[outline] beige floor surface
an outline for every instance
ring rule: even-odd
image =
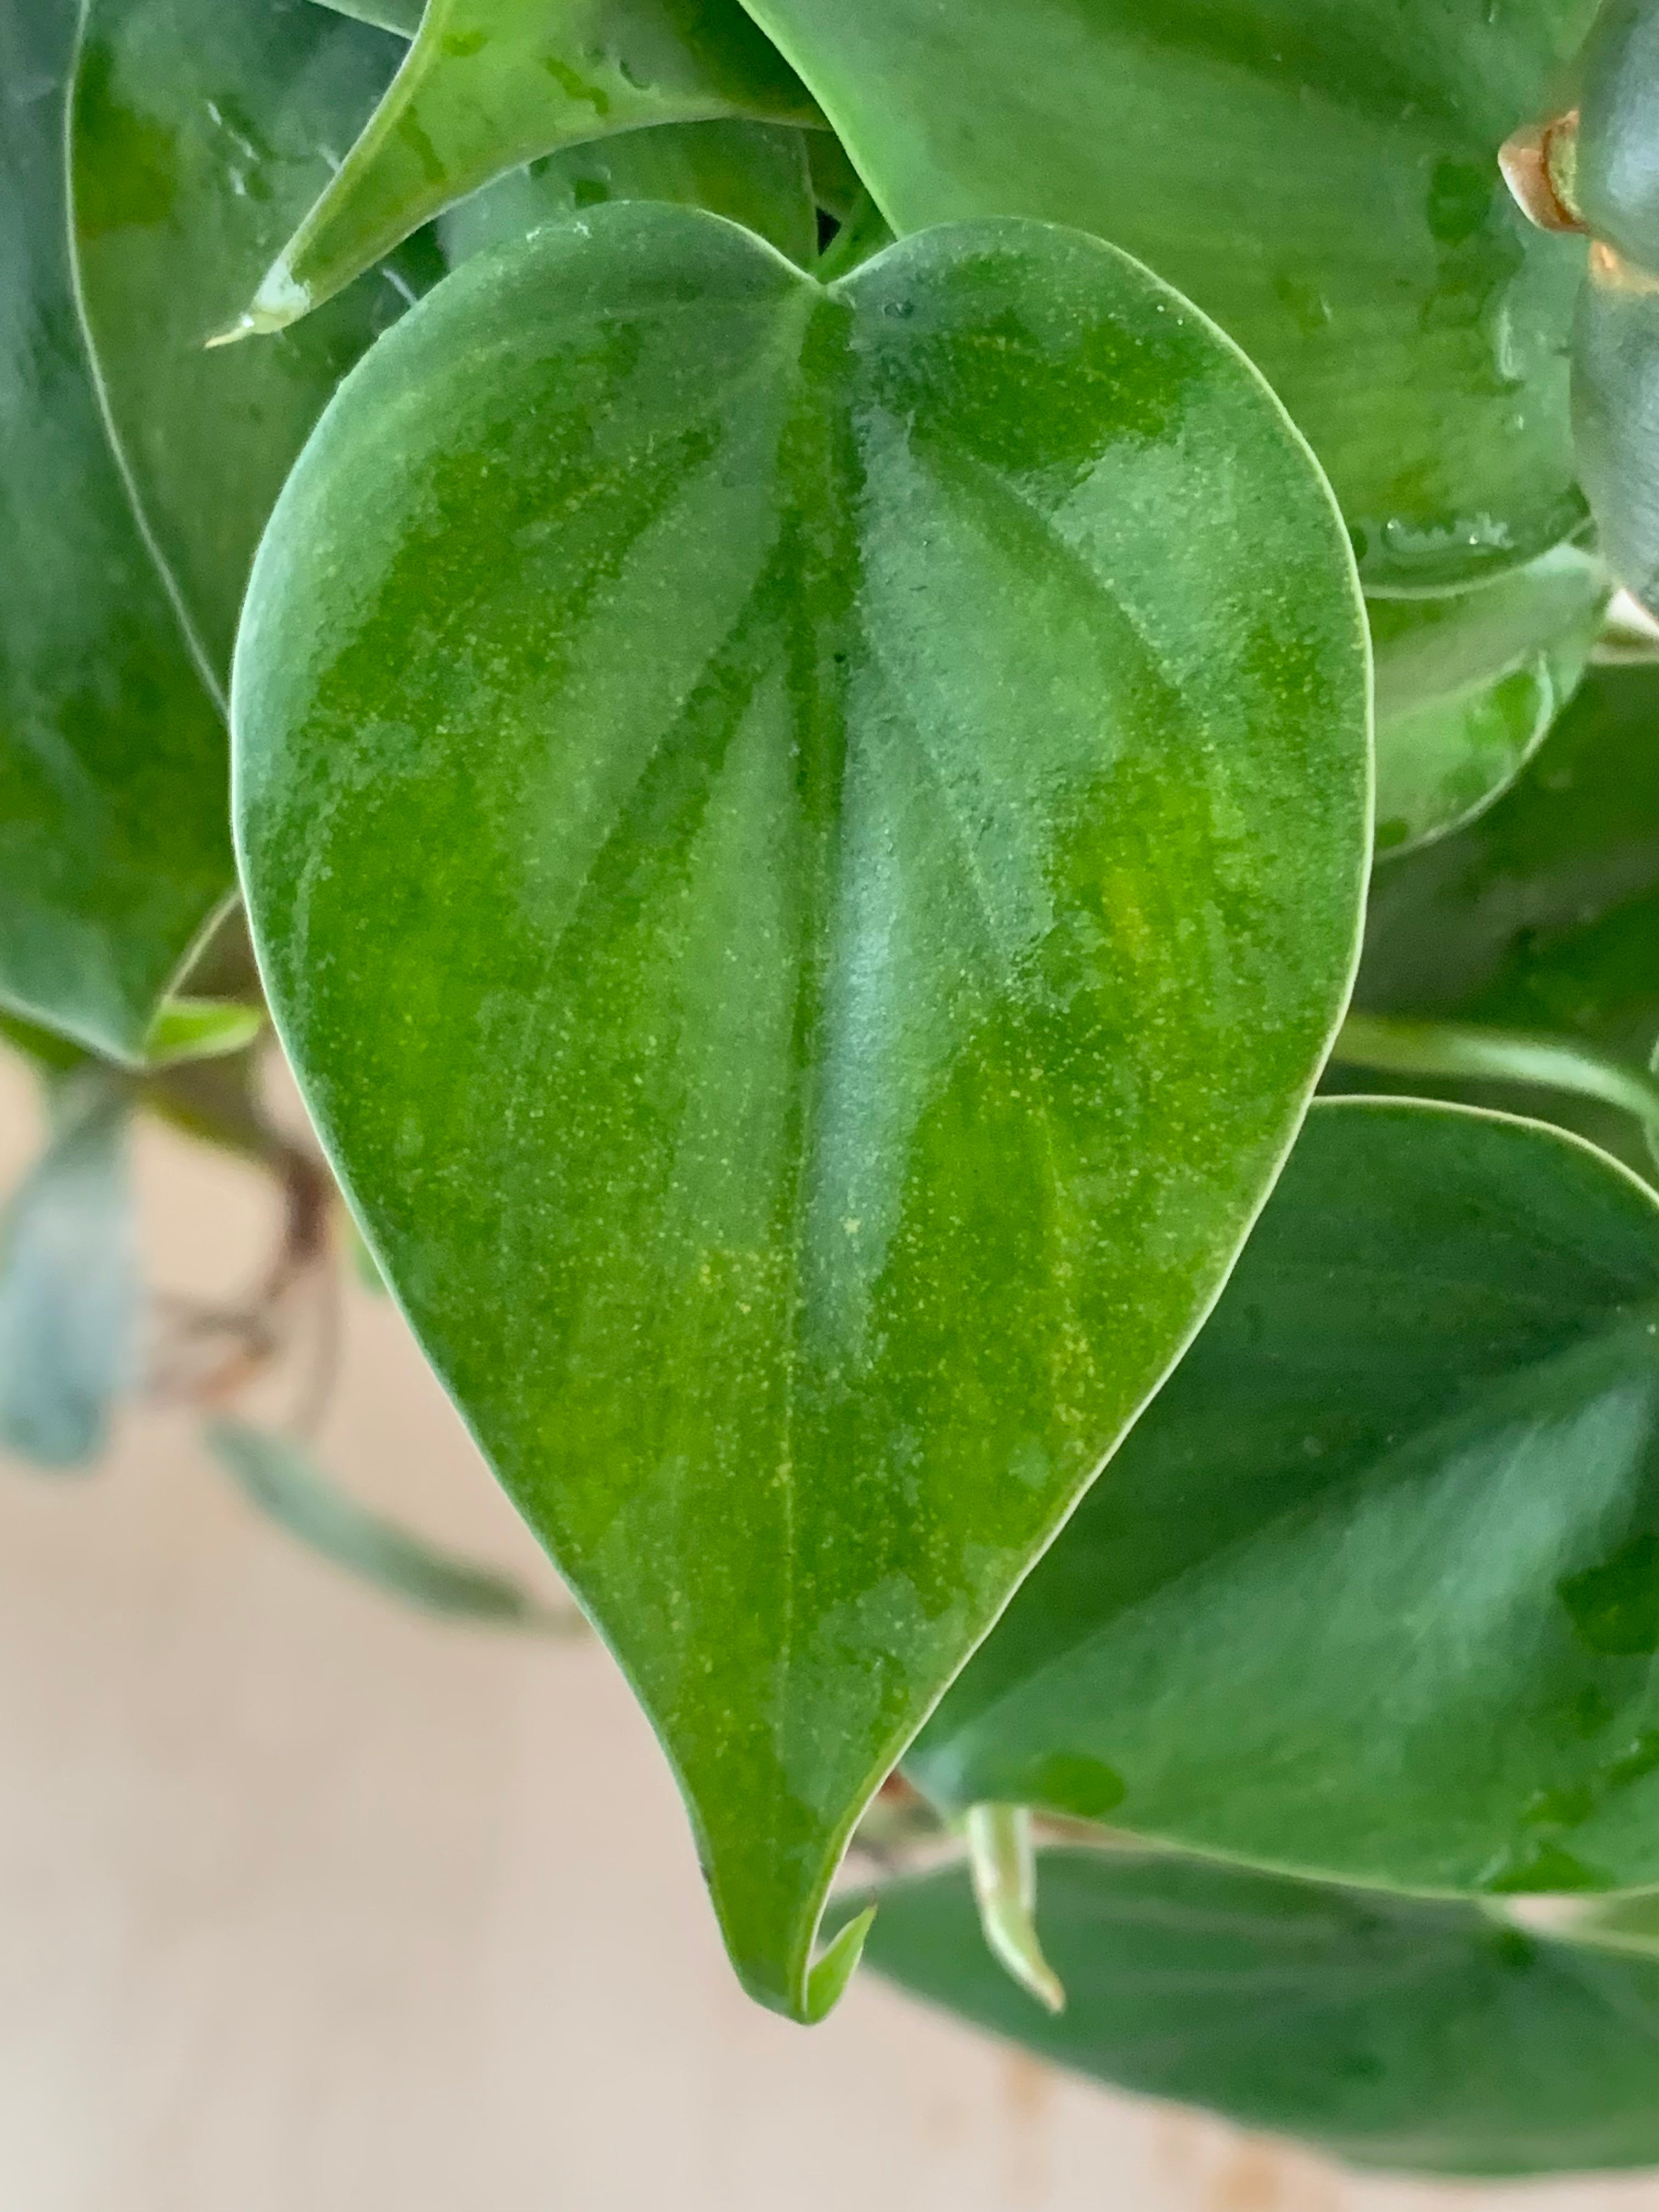
[[[329,1573],[251,1517],[177,1418],[140,1413],[126,1421],[113,1463],[92,1480],[46,1480],[0,1466],[0,2212],[1432,2212],[1435,2207],[1659,2212],[1659,2179],[1504,2192],[1360,2183],[1215,2124],[1065,2081],[913,2008],[865,1976],[826,2027],[796,2031],[748,2005],[725,1970],[673,1791],[647,1729],[602,1652],[422,1624]],[[424,1529],[534,1576],[546,1572],[386,1305],[365,1295],[350,1301],[348,1353],[325,1445],[337,1473]],[[164,1283],[237,1282],[266,1228],[261,1200],[240,1173],[177,1139],[148,1135],[141,1161],[148,1237]],[[27,1089],[0,1075],[0,1173],[9,1178],[33,1142]]]

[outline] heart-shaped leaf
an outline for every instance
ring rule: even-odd
[[[1505,135],[1543,109],[1555,73],[1581,40],[1595,0],[745,0],[811,87],[896,231],[964,216],[1021,213],[1088,227],[1139,256],[1218,319],[1266,373],[1326,465],[1349,521],[1368,586],[1441,588],[1523,562],[1566,536],[1581,514],[1570,441],[1565,351],[1584,242],[1534,231],[1508,198],[1496,162]]]
[[[1375,599],[1369,604],[1376,684],[1376,842],[1379,853],[1406,849],[1440,836],[1477,815],[1514,781],[1577,686],[1599,630],[1611,585],[1600,562],[1575,548],[1563,545],[1514,574],[1464,592],[1417,599]]]
[[[411,46],[383,101],[334,178],[264,278],[240,327],[249,331],[276,331],[329,298],[429,218],[494,179],[540,157],[579,144],[653,125],[736,117],[789,125],[820,121],[810,96],[735,0],[429,0]]]
[[[1067,1989],[1066,2012],[1054,2018],[1010,1980],[981,1942],[966,1875],[956,1869],[884,1887],[867,1954],[878,1971],[914,1992],[1046,2057],[1124,2089],[1207,2106],[1236,2121],[1302,2137],[1354,2166],[1422,2174],[1515,2176],[1640,2166],[1659,2162],[1659,1964],[1533,1937],[1465,1905],[1387,1898],[1171,1857],[1071,1849],[1046,1850],[1039,1858],[1039,1915],[1044,1944]]]
[[[0,0],[0,287],[9,331],[0,354],[0,545],[5,549],[0,623],[0,1003],[116,1056],[138,1056],[159,997],[232,882],[222,726],[140,534],[107,441],[77,318],[70,259],[63,145],[77,10],[74,0]]]
[[[924,1729],[906,1771],[939,1802],[1019,1801],[1261,1864],[1417,1889],[1612,1887],[1659,1875],[1659,1200],[1603,1155],[1553,1129],[1448,1106],[1334,1101],[1317,1105],[1220,1302],[1186,1358]]]
[[[213,0],[88,0],[76,76],[71,137],[76,246],[82,306],[112,432],[145,527],[210,668],[227,679],[238,612],[256,542],[294,458],[344,371],[409,302],[410,270],[395,270],[352,292],[279,344],[208,352],[203,342],[230,318],[323,185],[389,78],[397,49],[385,36],[300,0],[262,0],[252,8]]]
[[[1596,667],[1514,787],[1475,823],[1423,851],[1377,866],[1355,1003],[1369,1012],[1422,1019],[1449,1019],[1574,1039],[1639,1070],[1659,1039],[1659,668]],[[1565,1121],[1651,1176],[1653,1160],[1626,1117],[1542,1091],[1481,1088],[1465,1095]],[[1347,1079],[1376,1090],[1376,1078],[1367,1073]]]
[[[1369,813],[1366,655],[1352,567],[1325,486],[1267,387],[1212,326],[1136,264],[1084,235],[1015,222],[929,234],[826,288],[716,217],[623,202],[467,264],[378,345],[343,390],[291,478],[256,567],[236,666],[239,839],[267,987],[319,1129],[434,1365],[623,1663],[677,1764],[732,1951],[752,1990],[799,2014],[821,1898],[857,1812],[1198,1322],[1282,1159],[1346,991]]]
[[[97,1457],[105,1443],[112,1403],[134,1378],[141,1295],[134,1212],[126,1160],[131,1086],[100,1070],[64,1078],[55,1101],[52,1135],[46,1151],[7,1203],[0,1229],[0,1448],[53,1470],[79,1467]]]
[[[440,217],[439,233],[452,267],[487,246],[612,199],[648,199],[708,209],[759,234],[803,267],[811,264],[817,250],[817,214],[806,150],[808,134],[789,127],[752,123],[710,121],[630,131],[545,157],[480,190]]]

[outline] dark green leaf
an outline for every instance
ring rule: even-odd
[[[264,278],[240,327],[249,331],[276,331],[331,297],[422,223],[494,179],[551,153],[642,127],[735,117],[787,125],[818,121],[810,97],[733,0],[431,0],[394,82],[333,179]]]
[[[278,344],[208,351],[204,342],[238,312],[261,273],[323,186],[389,79],[398,48],[385,36],[301,0],[88,0],[74,96],[72,144],[76,246],[83,313],[114,435],[143,522],[207,665],[225,678],[252,550],[289,469],[332,389],[374,337],[404,311],[411,287],[396,270],[361,286]]]
[[[126,1161],[131,1088],[119,1079],[93,1072],[64,1079],[47,1150],[8,1202],[0,1227],[0,1447],[41,1466],[57,1468],[82,1466],[102,1451],[113,1401],[133,1381],[140,1304],[136,1230]]]
[[[504,1480],[620,1654],[678,1764],[732,1952],[752,1989],[799,2014],[821,1897],[858,1811],[1208,1305],[1284,1153],[1346,992],[1369,812],[1363,619],[1337,517],[1304,449],[1249,365],[1182,301],[1107,246],[1046,226],[972,225],[906,242],[827,290],[733,227],[686,210],[621,203],[467,264],[383,340],[337,400],[290,481],[257,566],[236,669],[240,834],[266,984],[315,1117],[405,1310]]]
[[[434,1614],[514,1626],[549,1627],[564,1621],[514,1581],[494,1570],[455,1559],[365,1510],[324,1478],[306,1452],[290,1440],[231,1419],[216,1419],[204,1431],[210,1448],[252,1504],[311,1551],[407,1604]]]
[[[1600,562],[1573,547],[1559,547],[1512,575],[1467,592],[1425,599],[1373,599],[1370,605],[1376,682],[1376,837],[1379,852],[1405,848],[1446,833],[1480,811],[1514,781],[1577,686],[1599,629],[1611,586]]]
[[[447,212],[440,221],[440,234],[452,267],[489,245],[614,199],[646,199],[706,208],[763,236],[802,266],[811,265],[817,251],[816,210],[807,163],[806,133],[788,127],[751,123],[713,121],[635,131],[545,157],[483,189]]]
[[[1203,1850],[1282,1868],[1422,1890],[1613,1887],[1659,1878],[1659,1200],[1609,1160],[1556,1130],[1444,1106],[1351,1101],[1317,1105],[1220,1302],[1192,1350],[924,1729],[906,1770],[936,1800],[958,1807],[985,1798],[1027,1802]]]
[[[1534,231],[1510,201],[1496,166],[1500,143],[1544,108],[1558,69],[1581,40],[1595,0],[747,0],[750,11],[802,73],[896,231],[964,216],[1019,213],[1090,228],[1138,256],[1217,318],[1267,374],[1332,475],[1370,586],[1440,588],[1522,562],[1565,538],[1581,515],[1569,432],[1566,347],[1584,241]]]
[[[78,324],[70,259],[62,148],[77,11],[73,0],[0,0],[0,287],[8,333],[0,350],[0,539],[6,570],[0,601],[0,1001],[24,1016],[121,1058],[138,1055],[157,1000],[232,882],[222,726],[137,527],[108,443]]]
[[[981,1942],[965,1875],[955,1869],[884,1887],[866,1949],[872,1964],[902,1986],[1058,2063],[1127,2090],[1206,2106],[1247,2125],[1295,2135],[1356,2166],[1424,2174],[1518,2176],[1659,2164],[1659,1964],[1534,1938],[1468,1905],[1381,1897],[1172,1858],[1066,1849],[1039,1857],[1039,1919],[1044,1943],[1067,1988],[1067,2010],[1052,2018],[1005,1975]]]
[[[1451,1019],[1573,1039],[1639,1070],[1659,1037],[1659,668],[1595,668],[1513,789],[1475,823],[1425,850],[1377,866],[1355,1004],[1370,1012],[1427,1019]],[[1647,1173],[1653,1164],[1621,1114],[1592,1108],[1580,1110],[1546,1091],[1479,1090],[1468,1096],[1567,1120]],[[1346,1078],[1374,1091],[1373,1077]]]
[[[1583,287],[1574,337],[1571,402],[1579,470],[1606,560],[1613,574],[1650,610],[1659,605],[1659,279],[1597,247],[1591,253],[1589,279]]]

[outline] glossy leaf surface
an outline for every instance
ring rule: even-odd
[[[786,124],[816,123],[817,112],[798,81],[734,0],[432,0],[386,97],[335,177],[262,281],[246,319],[249,330],[276,331],[330,297],[423,222],[489,182],[550,153],[648,126],[735,117]]]
[[[1039,1927],[1069,1996],[1066,2013],[1052,2018],[1005,1975],[981,1942],[965,1875],[957,1869],[884,1887],[867,1949],[872,1965],[905,1988],[1046,2057],[1121,2088],[1207,2106],[1239,2123],[1299,2136],[1352,2165],[1420,2174],[1518,2176],[1646,2166],[1659,2161],[1659,1965],[1533,1938],[1467,1905],[1387,1898],[1168,1857],[1053,1849],[1039,1856]]]
[[[1379,853],[1402,850],[1438,836],[1480,812],[1514,781],[1576,688],[1599,629],[1611,586],[1599,562],[1576,549],[1562,546],[1515,574],[1465,592],[1419,599],[1374,599],[1369,604],[1376,683],[1376,842]]]
[[[343,389],[289,483],[256,568],[235,680],[240,841],[267,988],[316,1120],[398,1297],[506,1482],[620,1656],[678,1765],[733,1957],[768,2002],[805,2013],[808,1948],[826,1883],[858,1810],[1209,1304],[1288,1144],[1346,991],[1370,811],[1364,615],[1328,493],[1266,387],[1210,325],[1140,269],[1084,235],[1020,224],[963,227],[906,243],[828,289],[714,216],[621,203],[467,264],[380,343]]]
[[[0,1226],[0,1449],[47,1468],[78,1468],[95,1459],[105,1443],[112,1402],[134,1378],[140,1298],[136,1227],[127,1164],[128,1087],[118,1079],[93,1072],[64,1079],[47,1149],[8,1201]]]
[[[1316,1107],[1216,1310],[1180,1367],[925,1729],[906,1771],[937,1800],[1026,1802],[1193,1848],[1301,1871],[1420,1889],[1610,1887],[1659,1878],[1659,1200],[1610,1161],[1557,1131],[1441,1106],[1327,1102]]]
[[[1463,1021],[1574,1038],[1640,1069],[1659,1040],[1659,669],[1649,667],[1596,667],[1514,787],[1479,820],[1425,850],[1378,866],[1373,881],[1356,1004],[1371,1013]],[[1468,1097],[1569,1121],[1650,1175],[1653,1165],[1623,1116],[1575,1107],[1547,1091],[1475,1090]],[[1385,1087],[1368,1073],[1348,1079],[1366,1090]]]
[[[77,13],[73,0],[0,0],[0,297],[6,302],[0,369],[0,1003],[109,1054],[136,1057],[161,994],[232,882],[223,731],[141,536],[107,441],[78,325],[70,258],[62,145]]]
[[[289,468],[341,376],[411,296],[408,278],[397,270],[365,283],[277,343],[208,351],[204,342],[237,314],[259,276],[327,180],[390,76],[398,49],[386,37],[301,0],[264,0],[252,7],[213,0],[88,0],[76,72],[71,142],[76,246],[83,312],[114,434],[137,506],[215,682],[227,683],[235,624],[254,547]]]
[[[1659,11],[1651,0],[1603,0],[1578,69],[1578,110],[1572,185],[1577,211],[1590,231],[1639,264],[1659,269]]]
[[[1573,339],[1572,407],[1580,475],[1595,520],[1603,554],[1613,574],[1650,611],[1659,605],[1659,278],[1596,247],[1591,252],[1589,277],[1583,289]]]
[[[1584,242],[1534,232],[1508,199],[1495,159],[1506,134],[1545,109],[1554,74],[1583,35],[1593,0],[746,0],[811,87],[896,230],[989,214],[1025,214],[1086,227],[1138,256],[1216,318],[1266,373],[1326,465],[1352,528],[1368,586],[1440,588],[1522,562],[1565,537],[1581,513],[1570,445],[1565,353]]]
[[[500,1626],[545,1628],[562,1620],[507,1575],[452,1556],[363,1508],[321,1474],[306,1452],[290,1439],[239,1420],[220,1418],[208,1424],[204,1436],[211,1451],[254,1505],[312,1553],[404,1603],[435,1615]]]
[[[451,210],[440,219],[439,232],[452,267],[491,244],[524,235],[543,222],[578,216],[589,207],[616,199],[645,199],[703,208],[761,235],[802,267],[810,265],[817,252],[816,207],[807,161],[805,133],[782,125],[713,121],[631,131],[549,156],[497,180]]]

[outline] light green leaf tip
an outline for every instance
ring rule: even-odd
[[[965,1817],[964,1830],[975,1901],[988,1947],[1013,1978],[1053,2014],[1064,2011],[1066,1990],[1043,1955],[1035,1924],[1036,1863],[1029,1808],[988,1802],[971,1807]]]
[[[164,1001],[152,1022],[145,1040],[143,1057],[146,1066],[159,1069],[189,1060],[225,1057],[251,1046],[265,1027],[264,1008],[231,1000],[175,998]]]
[[[805,2023],[816,2026],[827,2017],[839,2002],[860,1962],[877,1908],[871,1905],[841,1929],[811,1970],[807,1982]]]

